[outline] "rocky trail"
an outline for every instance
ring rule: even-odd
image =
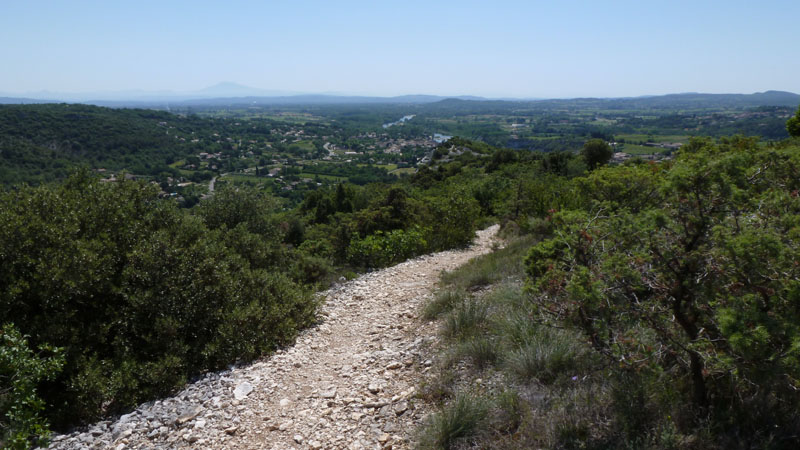
[[[436,325],[417,320],[421,305],[429,298],[442,270],[452,270],[478,255],[489,252],[498,226],[478,232],[475,244],[467,250],[442,252],[417,258],[392,267],[370,273],[321,293],[325,298],[318,325],[302,332],[295,345],[254,363],[207,375],[173,397],[147,403],[114,421],[103,421],[78,432],[54,437],[51,449],[102,448],[116,449],[396,449],[409,448],[415,428],[430,410],[423,402],[415,398],[415,386],[431,365],[424,351],[436,337]]]

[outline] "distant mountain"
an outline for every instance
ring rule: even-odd
[[[306,95],[278,96],[257,96],[214,98],[203,98],[184,100],[173,104],[177,106],[221,106],[244,105],[292,105],[315,104],[426,104],[435,103],[449,98],[449,97],[429,95],[408,95],[392,97],[348,96],[326,95],[308,94]],[[466,101],[485,100],[479,97],[464,96],[455,98]]]
[[[39,99],[28,98],[20,97],[4,97],[0,96],[0,104],[31,104],[52,103],[57,102],[53,100]]]
[[[222,82],[217,84],[200,90],[177,95],[182,96],[194,96],[202,98],[246,97],[263,96],[277,96],[296,95],[297,93],[282,91],[258,89],[231,82]]]
[[[27,94],[19,99],[12,96],[0,97],[0,103],[76,102],[111,107],[122,107],[159,108],[197,106],[217,106],[222,107],[252,105],[266,105],[403,104],[431,105],[441,103],[438,107],[445,109],[462,107],[456,102],[471,102],[472,106],[481,105],[494,108],[521,104],[538,109],[560,108],[651,109],[701,109],[742,108],[764,106],[797,106],[800,102],[800,95],[782,91],[769,91],[751,94],[719,94],[685,93],[651,96],[612,98],[532,99],[490,99],[474,96],[407,95],[390,97],[337,95],[333,94],[303,94],[254,88],[231,82],[224,82],[196,91],[173,92],[169,91],[152,92],[140,91],[125,91],[88,94],[62,94],[45,91]]]

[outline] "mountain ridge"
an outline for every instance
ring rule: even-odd
[[[351,95],[327,93],[306,93],[254,88],[233,82],[225,81],[198,90],[181,92],[132,90],[89,93],[63,93],[44,91],[16,95],[0,92],[0,104],[47,103],[82,103],[112,107],[143,107],[173,105],[179,106],[244,104],[269,105],[317,104],[425,104],[442,102],[454,99],[463,101],[538,104],[555,104],[568,102],[589,103],[627,103],[639,108],[651,104],[657,107],[680,105],[695,106],[699,103],[709,103],[715,106],[791,106],[800,103],[800,95],[789,91],[769,90],[747,94],[737,93],[716,94],[691,92],[623,97],[522,98],[493,98],[470,95],[451,96],[427,94],[411,94],[392,96]]]

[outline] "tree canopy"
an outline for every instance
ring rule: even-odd
[[[613,155],[613,151],[610,145],[602,139],[597,138],[591,139],[585,143],[582,149],[581,154],[590,170],[606,164],[608,163]]]

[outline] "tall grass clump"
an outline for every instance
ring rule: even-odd
[[[478,436],[484,429],[485,422],[489,411],[489,405],[484,399],[467,394],[458,394],[453,401],[440,412],[434,414],[423,429],[419,441],[419,449],[450,449],[460,442],[465,442],[471,437]]]
[[[484,337],[478,337],[467,341],[458,346],[457,353],[460,357],[468,357],[477,369],[483,369],[495,363],[499,358],[499,350],[496,342]]]
[[[542,326],[537,333],[529,338],[520,346],[510,352],[505,363],[512,374],[524,381],[535,379],[542,383],[547,384],[564,375],[573,375],[579,371],[585,358],[585,350],[581,342],[572,335],[559,330],[550,330]]]
[[[463,291],[455,290],[444,290],[437,293],[432,300],[425,304],[423,308],[422,315],[423,319],[428,320],[434,320],[444,313],[451,311],[453,306],[463,301],[466,295]]]
[[[452,311],[445,317],[443,325],[443,334],[447,337],[462,340],[476,334],[482,326],[486,324],[488,312],[485,304],[479,301],[470,299],[463,301],[454,307]]]

